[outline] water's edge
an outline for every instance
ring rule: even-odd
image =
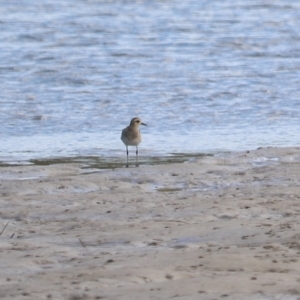
[[[75,156],[73,157],[54,157],[35,159],[15,161],[0,161],[0,167],[24,166],[28,165],[45,166],[53,165],[58,164],[82,164],[82,168],[110,169],[122,168],[126,166],[126,157],[122,158],[118,157],[109,157],[87,156]],[[157,165],[177,163],[184,163],[184,162],[206,157],[209,156],[213,156],[213,154],[207,153],[174,153],[164,156],[143,156],[139,157],[139,166],[146,165]],[[135,157],[131,157],[129,160],[129,167],[135,167]]]

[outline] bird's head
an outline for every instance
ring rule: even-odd
[[[132,119],[130,123],[130,126],[136,126],[143,125],[147,126],[147,124],[143,123],[141,119],[137,117],[136,117]]]

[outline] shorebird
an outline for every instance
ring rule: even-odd
[[[140,144],[141,140],[141,136],[139,128],[140,125],[145,125],[146,127],[146,124],[142,122],[140,118],[134,117],[131,121],[129,126],[122,130],[121,139],[126,146],[127,160],[126,168],[127,166],[128,168],[128,146],[136,146],[136,166],[138,166],[138,145]]]

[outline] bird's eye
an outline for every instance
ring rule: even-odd
[[[137,120],[135,121],[138,123],[141,121]]]

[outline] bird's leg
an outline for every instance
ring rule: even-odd
[[[128,150],[128,146],[126,145],[127,161],[126,166],[127,169],[129,165],[128,164],[128,153],[129,155]]]
[[[138,146],[136,146],[136,167],[138,167]]]

